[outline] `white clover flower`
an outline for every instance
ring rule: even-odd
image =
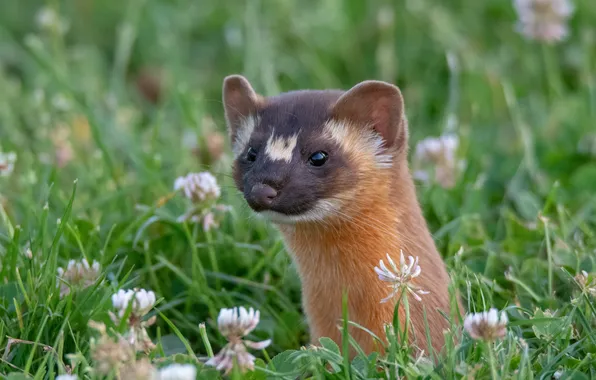
[[[434,171],[434,180],[440,184],[443,188],[450,188],[454,186],[456,182],[458,174],[465,168],[465,161],[458,159],[456,154],[459,147],[459,137],[453,134],[448,134],[438,137],[430,137],[423,140],[417,144],[414,156],[414,165],[415,169],[414,174],[415,179],[428,183],[431,179],[431,171]]]
[[[476,313],[467,315],[464,321],[464,328],[470,335],[474,339],[479,339],[489,341],[504,337],[506,334],[506,328],[508,321],[507,314],[503,311],[499,313],[497,309],[492,308],[487,312]]]
[[[120,368],[127,363],[133,362],[135,358],[135,353],[134,348],[123,337],[119,337],[115,340],[106,334],[104,330],[99,340],[91,339],[91,356],[94,362],[93,369],[94,372],[102,375],[107,375],[115,369]]]
[[[56,377],[55,380],[78,380],[78,376],[76,375],[63,374]]]
[[[4,153],[0,151],[0,177],[6,177],[12,174],[17,157],[16,153],[10,152]]]
[[[119,324],[132,303],[131,313],[128,318],[127,322],[129,329],[123,336],[134,349],[138,351],[148,352],[156,346],[151,340],[146,330],[147,327],[155,323],[157,317],[153,316],[145,322],[141,319],[149,312],[156,302],[156,298],[154,292],[143,289],[125,290],[121,289],[112,296],[112,300],[113,306],[116,310],[116,314],[110,312],[110,317],[115,324]]]
[[[139,360],[132,361],[124,364],[118,369],[118,375],[117,379],[128,380],[157,380],[157,371],[148,358],[144,357]]]
[[[175,180],[174,187],[176,191],[181,190],[187,198],[194,202],[203,202],[213,200],[215,200],[220,197],[221,193],[220,187],[218,186],[216,178],[210,172],[202,172],[200,173],[191,173],[184,177],[180,177]]]
[[[132,308],[131,315],[137,318],[141,318],[149,312],[156,302],[156,298],[153,291],[148,291],[144,289],[126,290],[121,289],[112,296],[113,307],[117,310],[118,317],[122,318],[125,314],[131,302],[132,302]]]
[[[195,365],[189,364],[172,364],[160,369],[157,376],[157,380],[196,380],[197,369]]]
[[[91,265],[86,258],[80,261],[70,260],[66,268],[59,267],[57,270],[58,278],[58,285],[61,287],[60,292],[61,298],[69,294],[71,287],[78,287],[85,288],[94,284],[99,277],[101,270],[100,263],[94,260]]]
[[[222,334],[228,338],[233,337],[243,337],[249,334],[253,330],[255,329],[259,322],[260,318],[260,312],[250,307],[248,311],[243,307],[238,308],[228,309],[222,309],[218,317],[218,328]]]
[[[421,295],[429,294],[429,292],[419,288],[412,283],[412,280],[420,275],[421,269],[418,263],[418,257],[409,256],[409,261],[406,265],[403,250],[400,250],[400,267],[398,269],[388,253],[386,256],[391,269],[387,268],[383,260],[380,260],[379,267],[374,266],[374,271],[377,273],[379,280],[390,283],[389,287],[392,289],[389,295],[385,298],[381,300],[381,303],[385,303],[394,297],[400,290],[405,289],[418,301],[422,300],[420,296]]]
[[[574,5],[568,0],[514,0],[514,6],[518,16],[517,31],[529,39],[541,41],[549,43],[557,42],[565,39],[569,33],[567,22],[574,12]]]
[[[590,294],[595,297],[596,297],[596,278],[592,277],[590,280],[590,275],[585,271],[583,270],[575,276],[576,281],[577,281],[582,289],[583,290],[589,294]]]
[[[247,347],[258,350],[266,348],[271,343],[270,339],[259,342],[241,339],[255,329],[259,322],[260,316],[260,312],[251,308],[247,311],[243,306],[239,308],[225,309],[220,310],[218,318],[218,328],[221,334],[225,336],[229,343],[216,355],[204,364],[216,367],[217,370],[225,370],[225,374],[229,374],[236,362],[242,372],[254,369],[254,362],[256,358],[246,350]]]
[[[63,35],[67,32],[69,28],[69,24],[63,19],[60,16],[53,8],[49,7],[43,7],[37,12],[36,19],[37,25],[42,29],[53,31],[55,31],[59,34]]]

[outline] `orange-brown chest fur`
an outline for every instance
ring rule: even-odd
[[[379,302],[391,292],[388,284],[379,280],[374,270],[381,259],[387,264],[386,253],[398,264],[400,249],[407,255],[419,256],[422,274],[414,280],[414,284],[431,293],[423,296],[421,302],[409,298],[413,337],[420,348],[427,349],[423,315],[425,307],[433,345],[437,350],[443,346],[443,331],[448,325],[437,309],[449,314],[448,276],[444,264],[435,247],[417,201],[412,181],[405,164],[366,179],[351,195],[353,199],[343,217],[337,217],[325,223],[303,223],[292,226],[283,225],[279,227],[296,264],[301,278],[304,309],[309,323],[312,341],[316,344],[319,337],[330,337],[339,343],[341,339],[342,295],[345,290],[348,294],[349,320],[358,323],[384,339],[384,325],[392,322],[395,304],[391,301],[384,303]],[[369,334],[359,329],[353,329],[349,331],[367,353],[378,349]],[[402,310],[399,321],[403,323]]]

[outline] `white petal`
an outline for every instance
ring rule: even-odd
[[[400,268],[402,271],[405,266],[405,260],[403,252],[403,250],[400,250]]]
[[[486,319],[488,324],[491,326],[494,326],[498,324],[498,314],[496,309],[492,308],[491,308],[488,313],[487,319]]]
[[[378,277],[381,281],[390,282],[394,282],[397,278],[394,274],[388,271],[384,271],[379,268],[375,267],[374,269],[378,276]]]
[[[240,313],[239,315],[239,319],[241,323],[246,323],[249,319],[249,315],[247,311],[244,307],[241,306],[239,309]]]
[[[420,266],[416,265],[414,268],[413,272],[411,273],[411,277],[414,278],[419,276],[421,272],[421,270]]]
[[[239,352],[237,357],[239,366],[244,369],[248,369],[253,370],[254,368],[254,362],[256,359],[253,355],[245,351],[246,352]]]
[[[156,297],[154,292],[153,291],[149,291],[148,294],[149,301],[151,306],[153,306],[154,305],[156,301]]]
[[[381,300],[380,303],[385,303],[393,298],[396,294],[398,292],[398,288],[396,287],[394,287],[389,295]]]
[[[464,320],[464,329],[468,331],[471,329],[473,322],[474,316],[472,315],[467,315]]]
[[[399,271],[395,263],[387,253],[386,255],[387,259],[393,271],[393,273],[399,273]],[[392,272],[390,271],[388,270],[388,272]]]
[[[159,380],[195,380],[196,376],[197,370],[195,366],[191,364],[176,364],[176,363],[160,369],[158,377]],[[211,364],[206,364],[207,365],[213,365]]]
[[[507,315],[503,310],[500,314],[500,323],[504,325],[508,323],[508,317]]]
[[[271,339],[267,339],[267,340],[259,342],[255,342],[247,340],[244,341],[246,346],[247,346],[254,349],[259,350],[263,349],[267,347],[271,344]]]
[[[206,366],[217,366],[218,363],[220,358],[217,355],[207,360],[205,363]]]
[[[179,177],[175,180],[174,185],[174,190],[178,190],[182,188],[184,186],[185,182],[185,181],[184,177]]]
[[[390,271],[385,265],[383,261],[384,260],[380,260],[379,264],[382,270],[387,273],[390,273]]]
[[[407,289],[409,290],[409,291],[413,296],[415,300],[420,302],[421,301],[422,301],[421,297],[418,295],[408,287]]]
[[[407,269],[409,273],[411,271],[414,265],[414,260],[413,256],[409,256],[408,259],[409,262],[408,263]],[[403,272],[403,269],[402,270]]]
[[[223,370],[221,369],[230,370],[233,368],[233,356],[229,354],[226,352],[219,362],[219,363],[216,368],[218,370]]]

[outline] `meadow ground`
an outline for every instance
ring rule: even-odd
[[[333,0],[311,1],[199,1],[119,0],[22,1],[0,3],[0,240],[0,377],[47,379],[70,372],[82,378],[100,378],[102,369],[124,378],[143,378],[139,373],[174,362],[195,364],[198,378],[218,378],[222,373],[202,363],[227,344],[217,328],[219,309],[245,305],[260,310],[260,324],[247,336],[254,341],[272,340],[268,348],[249,351],[258,357],[255,372],[229,374],[236,378],[393,378],[443,378],[596,379],[596,1],[576,1],[567,38],[551,44],[526,37],[515,28],[518,17],[513,3],[502,0],[397,1]],[[417,143],[430,136],[453,135],[460,141],[450,163],[464,162],[444,180],[418,181],[418,193],[430,227],[469,312],[484,311],[494,307],[505,312],[509,321],[502,337],[490,342],[456,326],[448,333],[462,339],[436,358],[417,356],[391,332],[386,356],[358,356],[351,363],[335,345],[323,340],[324,349],[300,350],[309,341],[300,301],[300,282],[276,230],[251,214],[233,186],[221,100],[222,78],[230,73],[242,73],[265,95],[301,88],[348,88],[365,79],[387,80],[401,87],[410,123],[412,161]],[[229,210],[216,210],[214,224],[205,229],[204,214],[181,221],[191,202],[174,189],[175,178],[203,170],[214,173],[222,190],[217,204],[232,206]],[[116,308],[129,294],[111,299],[119,289],[150,289],[156,296],[155,308],[148,293],[133,310]],[[132,357],[123,345],[106,337],[130,332],[126,322],[133,323],[137,340],[149,353]],[[123,317],[145,317],[145,323]]]

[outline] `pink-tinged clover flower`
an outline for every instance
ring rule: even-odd
[[[224,370],[226,375],[230,373],[236,362],[241,372],[254,369],[254,362],[256,358],[246,350],[250,348],[258,350],[266,348],[271,343],[270,339],[259,342],[254,342],[243,338],[255,329],[258,324],[260,319],[260,312],[251,308],[247,311],[244,307],[234,308],[230,309],[222,309],[219,314],[218,319],[218,328],[221,334],[228,340],[228,344],[216,355],[207,361],[206,365],[213,366],[220,370]]]

